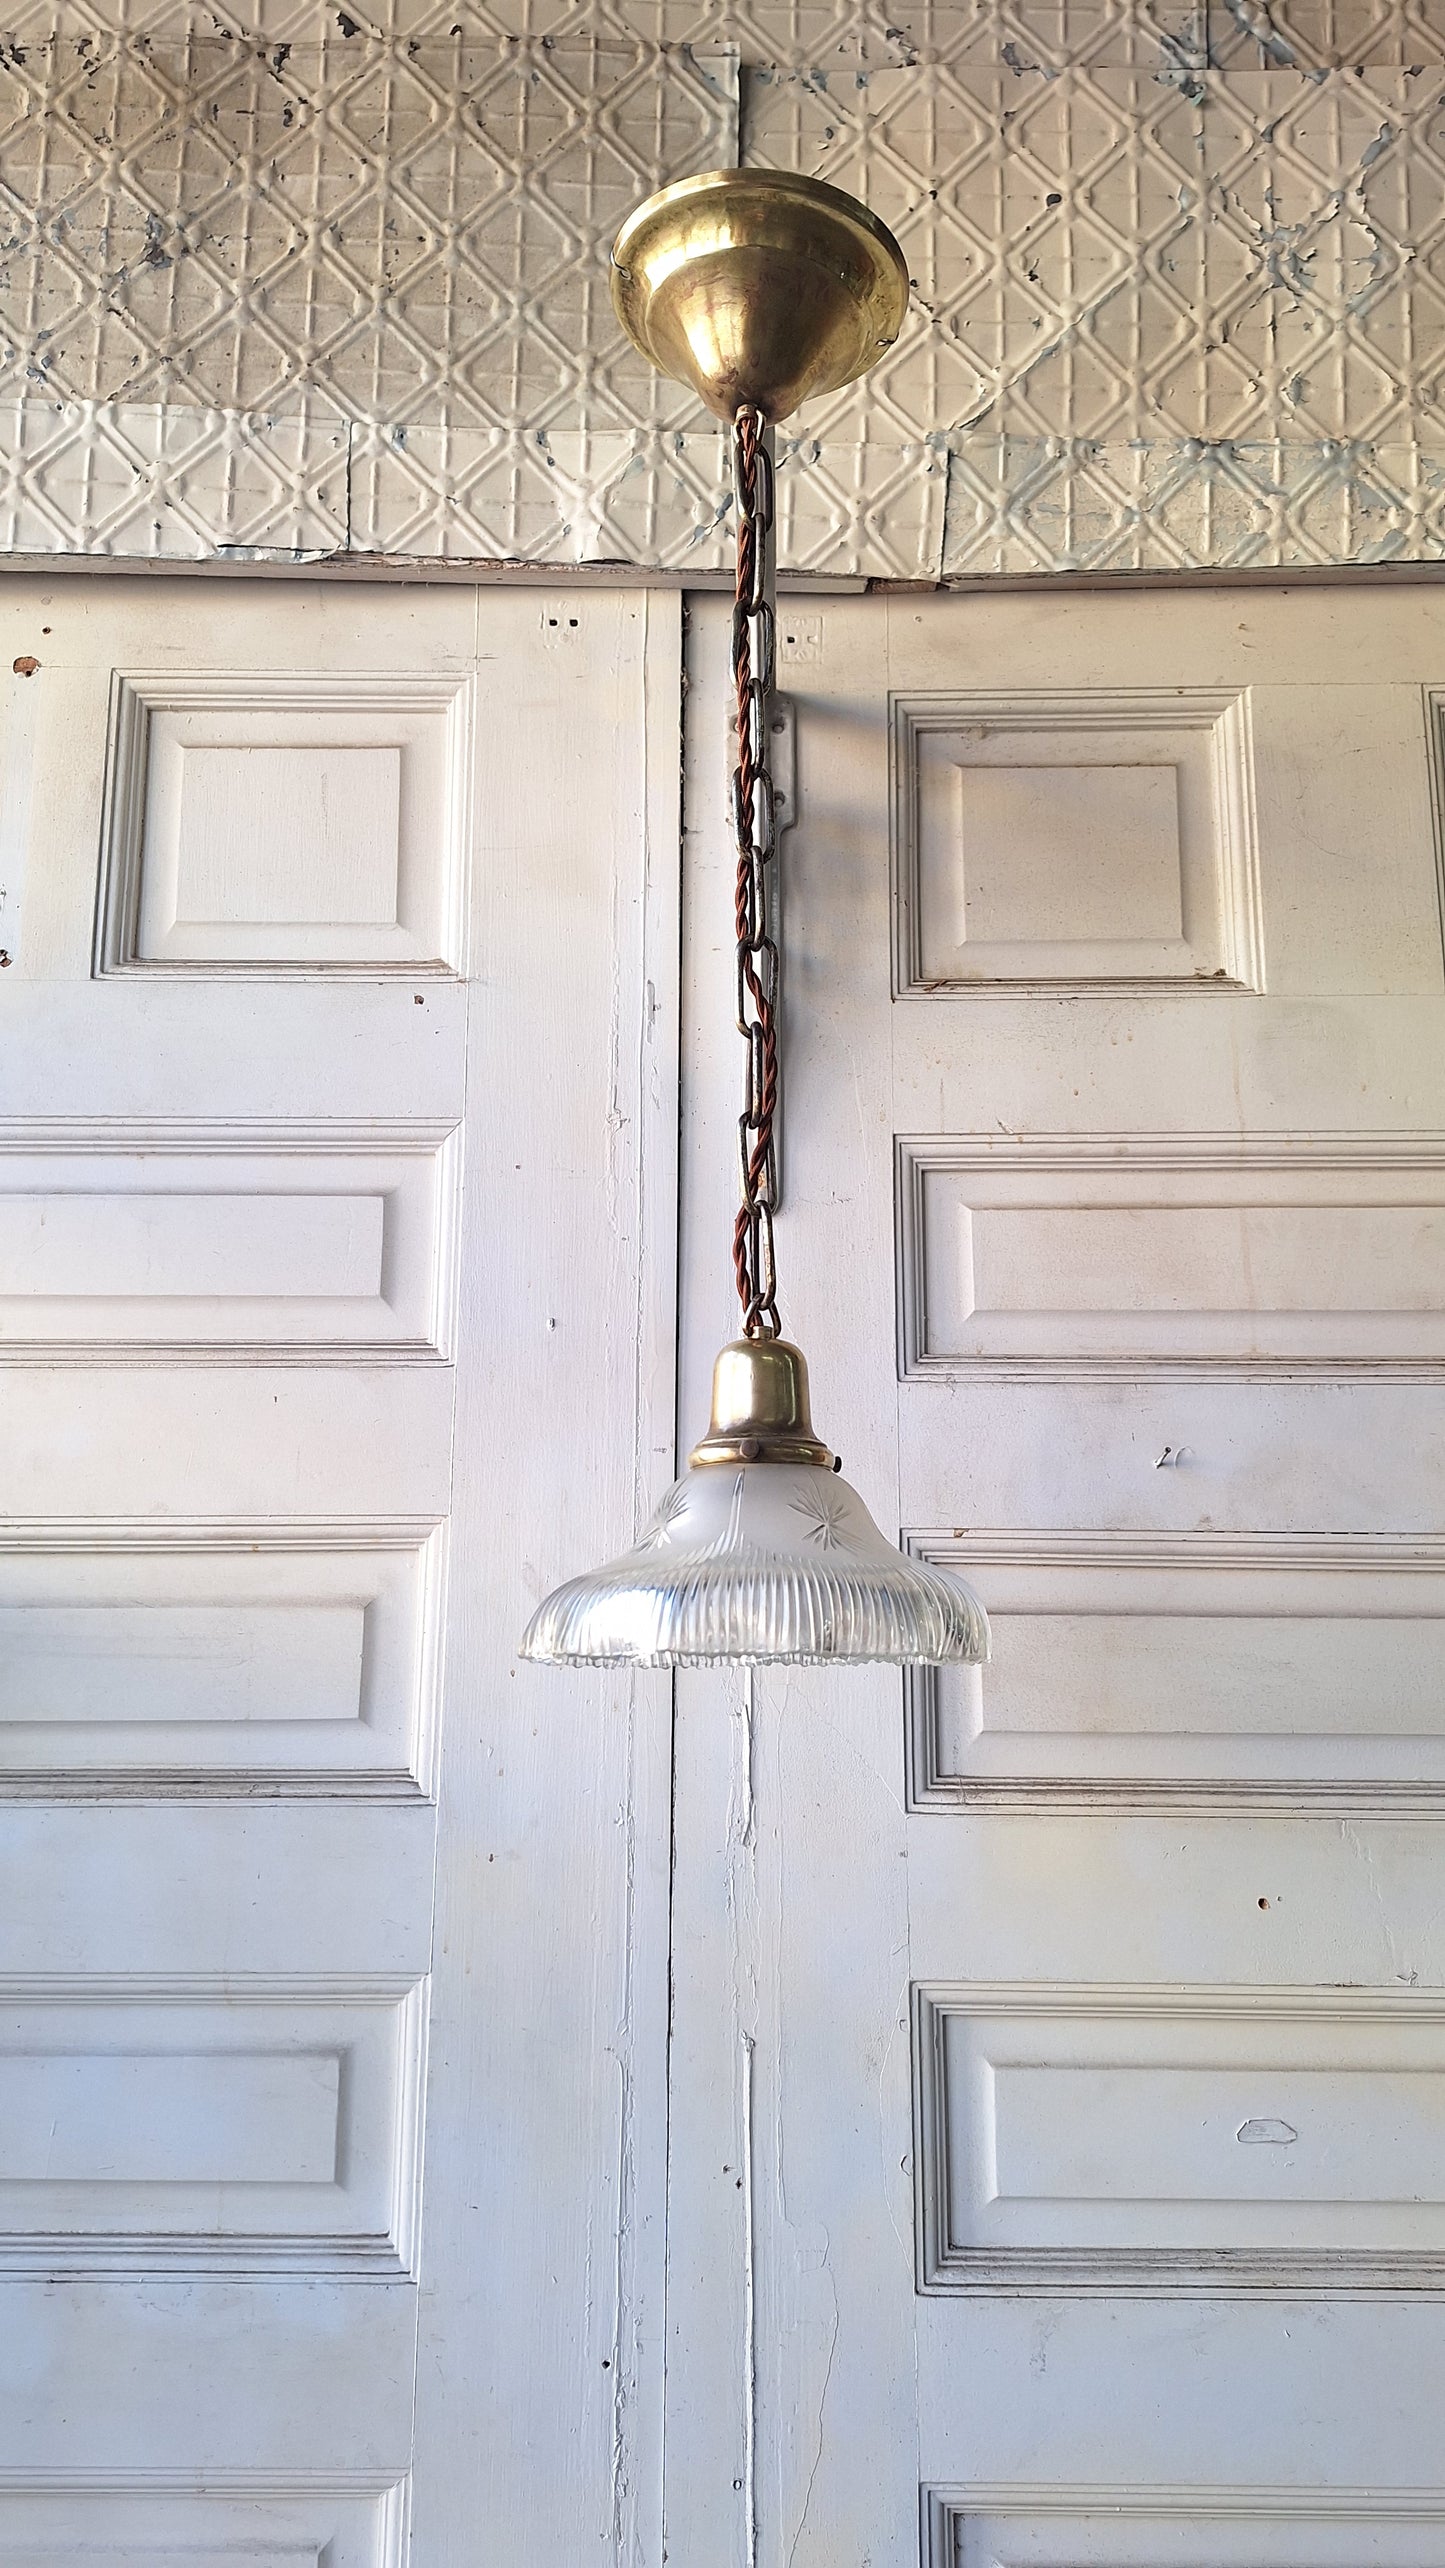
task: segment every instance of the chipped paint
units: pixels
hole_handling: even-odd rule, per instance
[[[1332,54],[1322,13],[1298,0],[1209,0],[1192,9],[1078,0],[1025,32],[1003,0],[961,13],[933,0],[903,23],[838,0],[800,21],[783,0],[712,10],[681,0],[575,0],[539,21],[540,0],[490,0],[462,22],[430,0],[347,9],[313,0],[150,0],[143,35],[106,0],[19,1],[0,47],[0,133],[9,190],[0,243],[0,550],[162,560],[507,560],[723,571],[730,513],[720,442],[681,388],[654,381],[618,343],[606,287],[605,246],[626,205],[659,180],[732,158],[804,168],[865,194],[905,242],[914,287],[907,329],[867,385],[814,406],[781,458],[780,562],[799,572],[932,579],[1044,570],[1434,560],[1445,550],[1445,431],[1434,383],[1431,267],[1445,215],[1445,48],[1405,0],[1377,0],[1367,65]]]

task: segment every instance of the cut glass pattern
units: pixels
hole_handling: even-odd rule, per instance
[[[984,1610],[961,1579],[903,1554],[887,1543],[855,1491],[823,1465],[695,1465],[671,1488],[632,1551],[552,1592],[534,1615],[522,1642],[522,1656],[550,1663],[663,1665],[981,1661],[989,1654]]]

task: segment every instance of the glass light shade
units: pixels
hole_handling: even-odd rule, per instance
[[[798,1349],[776,1340],[738,1342],[718,1357],[710,1431],[632,1549],[595,1572],[566,1582],[543,1601],[526,1629],[521,1655],[549,1663],[666,1665],[983,1661],[989,1654],[985,1611],[963,1581],[906,1556],[889,1543],[810,1429],[806,1366]]]

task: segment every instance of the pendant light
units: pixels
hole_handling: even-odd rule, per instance
[[[632,1550],[549,1594],[528,1623],[521,1654],[545,1663],[659,1665],[981,1661],[989,1655],[987,1618],[964,1582],[907,1557],[888,1543],[812,1428],[806,1360],[780,1333],[773,1245],[779,953],[773,934],[776,831],[768,714],[774,674],[773,425],[805,399],[856,380],[896,338],[907,307],[907,268],[893,235],[851,196],[793,172],[724,171],[682,181],[648,200],[626,222],[612,250],[613,302],[626,333],[660,371],[687,382],[731,431],[738,550],[731,661],[736,700],[732,814],[736,844],[737,1023],[747,1050],[740,1128],[741,1199],[732,1242],[743,1334],[716,1358],[710,1427]]]

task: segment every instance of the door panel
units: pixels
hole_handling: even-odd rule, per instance
[[[1405,1536],[1058,1533],[978,1535],[948,1531],[911,1537],[921,1555],[990,1588],[993,1652],[989,1667],[911,1671],[905,1682],[910,1800],[931,1806],[1216,1808],[1226,1814],[1278,1805],[1350,1811],[1364,1798],[1395,1810],[1437,1807],[1444,1777],[1440,1747],[1445,1638],[1440,1581],[1445,1558],[1439,1539]]]
[[[512,1650],[531,1602],[564,1568],[613,1541],[672,1434],[671,1365],[616,1367],[669,1250],[679,615],[673,602],[618,595],[580,603],[561,651],[535,594],[73,578],[9,583],[5,740],[8,962],[0,976],[0,1313],[6,1417],[0,1484],[0,2545],[20,2557],[306,2558],[365,2568],[473,2557],[479,2520],[517,2554],[581,2548],[630,2471],[645,2519],[656,2418],[651,2249],[632,2199],[652,2184],[655,1975],[665,1967],[665,1726],[626,1682],[517,1675]],[[574,1417],[581,1459],[564,1469],[536,1420]],[[618,1854],[617,1808],[634,1812],[632,1868]]]
[[[1441,1370],[1439,1273],[1445,1011],[1436,784],[1445,622],[1431,595],[1212,593],[823,601],[810,662],[782,666],[797,715],[797,817],[784,845],[787,1017],[780,1304],[811,1365],[817,1423],[885,1526],[972,1579],[995,1620],[995,1659],[982,1672],[790,1671],[680,1685],[669,2518],[674,2549],[711,2559],[915,2561],[1033,2556],[1299,2557],[1436,2539],[1440,2478],[1427,2382],[1445,2354],[1438,2190],[1445,1955],[1437,1895]],[[710,1356],[735,1325],[727,1268],[736,1072],[727,981],[726,620],[709,606],[694,618],[682,1422],[704,1415]]]

